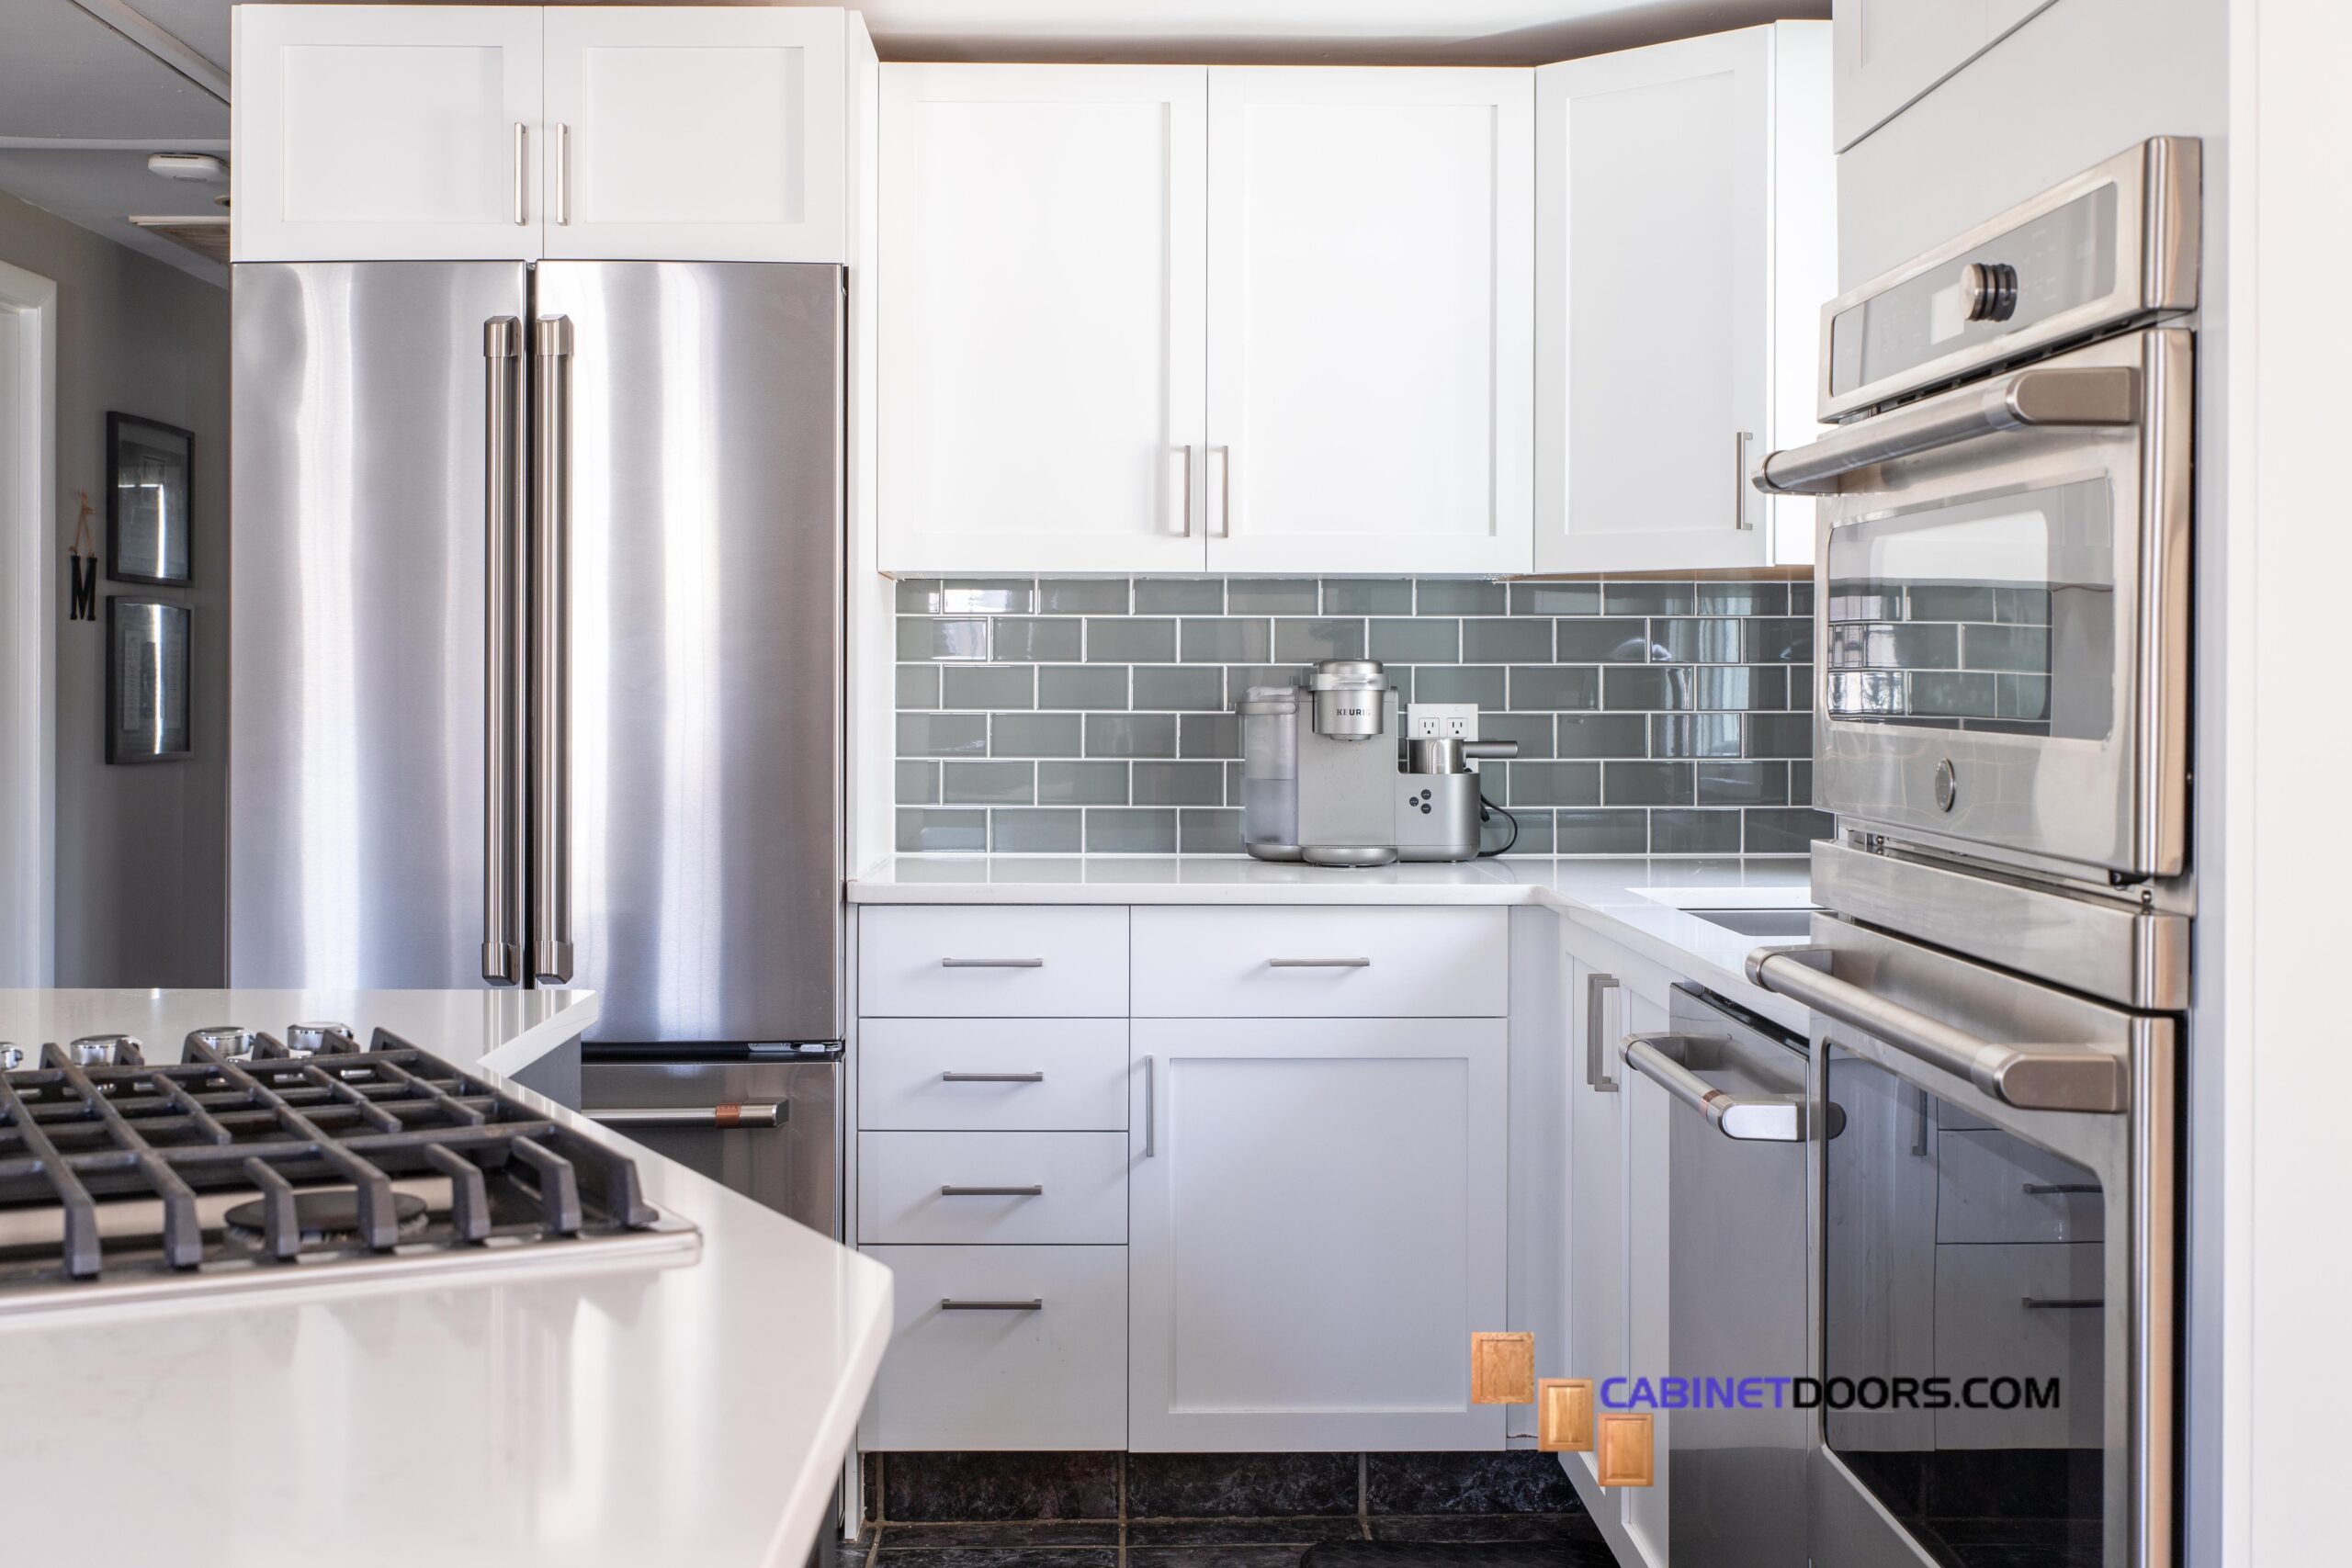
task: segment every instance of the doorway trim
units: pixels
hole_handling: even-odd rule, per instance
[[[57,287],[48,278],[0,262],[0,986],[40,987],[53,982],[56,584],[59,562],[55,526]]]

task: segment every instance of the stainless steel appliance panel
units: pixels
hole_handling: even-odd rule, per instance
[[[494,412],[484,353],[486,323],[527,318],[527,269],[514,263],[243,265],[234,269],[232,492],[237,539],[231,561],[230,982],[238,987],[464,987],[481,982],[485,885],[485,568],[497,519],[487,468]]]
[[[842,273],[830,265],[559,262],[537,268],[536,310],[543,344],[566,321],[561,428],[552,433],[561,487],[551,517],[561,572],[551,580],[545,550],[534,567],[567,611],[568,659],[539,653],[534,725],[556,718],[567,733],[533,803],[538,848],[536,949],[570,942],[572,984],[601,992],[605,1011],[591,1040],[620,1043],[822,1040],[841,1038],[842,452]]]
[[[1673,1371],[1694,1380],[1791,1377],[1804,1371],[1808,1299],[1804,1240],[1807,1181],[1803,1111],[1807,1073],[1804,1043],[1690,987],[1675,987],[1668,1035],[1631,1037],[1627,1066],[1666,1087],[1677,1102],[1669,1137],[1668,1337]],[[1808,1416],[1792,1403],[1782,1409],[1685,1407],[1668,1421],[1669,1538],[1677,1568],[1805,1568],[1804,1517]]]
[[[830,1237],[841,1235],[838,1144],[840,1063],[837,1059],[801,1061],[590,1060],[582,1068],[584,1113],[622,1134]]]

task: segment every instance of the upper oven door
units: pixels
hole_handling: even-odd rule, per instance
[[[2193,344],[2188,331],[2164,327],[2129,333],[1862,422],[1785,458],[1807,467],[1806,489],[1823,493],[1817,554],[1817,802],[1860,828],[2080,876],[2162,877],[2183,870],[2186,840],[2189,480]]]

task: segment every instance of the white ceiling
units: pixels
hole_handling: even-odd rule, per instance
[[[885,59],[1534,63],[1744,26],[1781,17],[1826,16],[1829,0],[865,0],[862,8]],[[128,216],[212,210],[209,189],[178,185],[146,174],[143,153],[165,148],[227,152],[228,107],[69,0],[0,0],[0,188],[174,265],[210,277],[221,270],[123,221]],[[229,61],[231,0],[129,0],[140,13],[225,70]]]

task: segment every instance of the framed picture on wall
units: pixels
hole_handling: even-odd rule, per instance
[[[191,580],[192,434],[184,429],[111,411],[107,415],[107,576],[116,581],[186,586]]]
[[[192,755],[189,705],[190,678],[191,610],[186,605],[116,596],[107,601],[107,649],[106,688],[106,762],[127,763],[183,760]]]

